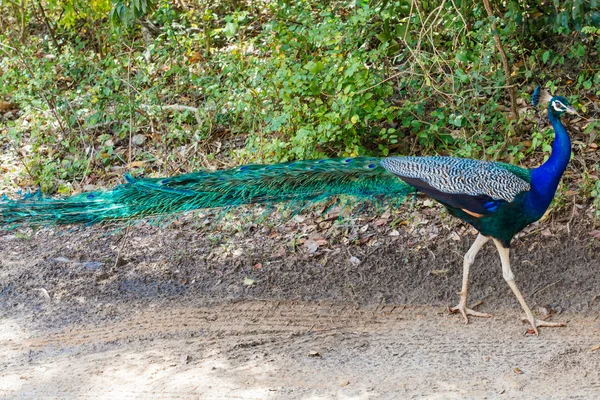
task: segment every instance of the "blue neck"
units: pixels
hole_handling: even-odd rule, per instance
[[[554,114],[550,108],[548,110],[548,117],[551,123],[555,133],[555,138],[553,144],[551,157],[542,165],[531,172],[531,186],[529,208],[537,215],[543,215],[549,206],[554,196],[560,180],[568,164],[571,154],[571,144],[569,136],[559,117]]]

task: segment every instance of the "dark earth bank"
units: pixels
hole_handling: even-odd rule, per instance
[[[261,222],[255,223],[262,210],[252,208],[230,213],[192,213],[161,224],[141,221],[129,226],[117,225],[77,226],[0,232],[0,299],[3,315],[28,314],[34,324],[57,328],[72,322],[111,318],[134,309],[179,302],[202,306],[216,302],[261,299],[269,300],[338,301],[364,305],[427,305],[441,308],[457,303],[462,271],[462,258],[476,236],[473,230],[449,217],[440,207],[425,200],[418,211],[412,206],[400,211],[340,218],[335,210],[322,217],[316,212],[281,220],[263,216]],[[581,313],[599,314],[600,310],[600,242],[589,235],[595,223],[584,210],[574,209],[531,226],[513,242],[511,258],[517,282],[534,312],[545,314]],[[519,305],[502,277],[499,256],[490,242],[478,255],[471,273],[470,302],[484,301],[479,310],[493,313],[497,309],[520,309]],[[128,309],[120,311],[119,304],[127,305]]]

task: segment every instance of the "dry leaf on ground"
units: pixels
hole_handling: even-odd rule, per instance
[[[588,233],[595,239],[600,240],[600,230],[595,230]]]

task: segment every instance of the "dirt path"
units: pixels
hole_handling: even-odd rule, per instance
[[[211,216],[183,218],[161,228],[143,223],[130,228],[103,226],[58,228],[0,233],[0,398],[181,399],[484,399],[600,399],[600,350],[591,350],[600,344],[600,243],[589,236],[592,218],[546,220],[542,228],[535,225],[514,243],[513,263],[518,283],[534,311],[569,323],[565,329],[542,329],[540,338],[524,334],[527,327],[519,322],[520,308],[501,276],[499,259],[492,245],[483,249],[472,270],[471,301],[484,300],[481,310],[495,314],[494,319],[473,321],[468,327],[445,312],[446,305],[456,303],[461,277],[461,260],[474,235],[464,227],[437,215],[439,208],[422,211],[338,223],[326,217],[302,217],[285,224],[255,224],[255,216],[218,219],[217,229],[204,223]]]
[[[570,325],[566,329],[544,330],[541,337],[523,336],[523,327],[515,323],[518,311],[501,312],[493,319],[476,321],[467,327],[433,307],[398,307],[356,308],[350,304],[258,301],[247,301],[203,307],[159,307],[95,325],[72,324],[55,331],[23,329],[18,320],[7,319],[0,329],[0,352],[4,357],[0,378],[0,396],[7,398],[140,398],[265,399],[480,398],[596,398],[600,392],[600,351],[591,351],[592,346],[600,344],[600,320],[563,315]]]

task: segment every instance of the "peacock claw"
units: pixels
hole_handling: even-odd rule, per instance
[[[528,330],[528,333],[534,334],[539,337],[539,332],[537,328],[542,327],[563,327],[567,325],[564,323],[556,322],[552,322],[531,318],[533,319],[531,319],[527,317],[522,317],[521,319],[522,321],[530,324],[532,328],[532,329]]]
[[[466,304],[460,303],[454,307],[448,307],[448,312],[452,314],[460,312],[462,314],[465,324],[468,324],[469,322],[468,316],[470,315],[476,317],[492,318],[491,314],[479,312],[466,307]]]

